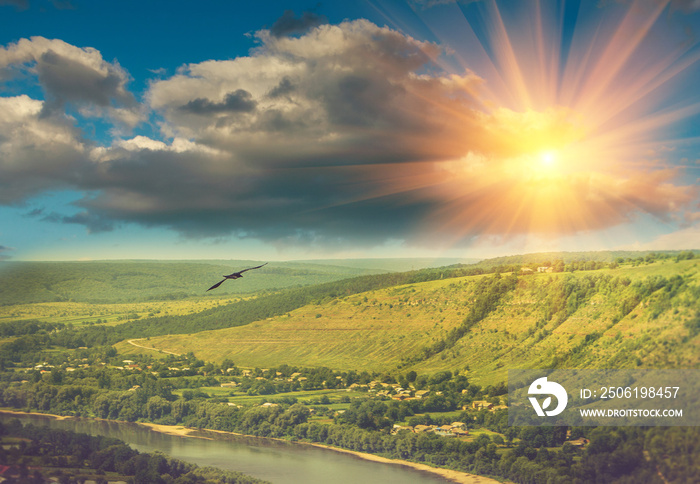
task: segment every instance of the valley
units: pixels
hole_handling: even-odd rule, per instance
[[[227,286],[241,292],[192,294],[170,299],[182,263],[155,264],[155,273],[164,276],[161,298],[137,290],[151,262],[100,263],[81,272],[72,268],[62,282],[57,272],[49,276],[51,300],[44,292],[35,301],[15,289],[0,294],[6,302],[0,309],[0,406],[50,414],[215,430],[324,445],[517,482],[581,482],[581,475],[597,475],[607,483],[633,476],[639,483],[659,474],[669,482],[679,482],[696,471],[696,432],[693,428],[559,427],[517,427],[508,425],[507,369],[520,368],[698,368],[700,364],[700,261],[693,252],[621,254],[608,253],[513,256],[469,265],[429,266],[407,272],[368,272],[405,265],[406,261],[346,262],[324,268],[320,264],[285,263],[286,281],[274,264]],[[88,289],[97,278],[114,284],[108,301]],[[5,282],[36,286],[37,282],[27,276],[0,271]],[[630,459],[637,464],[627,469],[605,464],[608,460]],[[687,451],[668,453],[673,442],[683,442]],[[199,281],[188,290],[207,286]],[[314,283],[321,273],[326,280]]]

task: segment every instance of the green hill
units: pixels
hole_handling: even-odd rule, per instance
[[[220,280],[222,275],[261,263],[256,261],[111,261],[95,262],[0,262],[0,305],[24,304],[67,301],[98,303],[140,302],[151,300],[170,300],[196,296],[206,296],[206,289]],[[274,262],[258,270],[245,274],[245,284],[226,284],[217,289],[216,295],[235,294],[251,294],[263,291],[273,291],[285,288],[319,284],[361,275],[387,272],[383,270],[300,262]]]
[[[413,370],[432,373],[441,370],[466,370],[475,381],[489,383],[504,380],[507,368],[557,367],[564,368],[593,367],[667,367],[696,368],[700,363],[700,292],[697,259],[666,259],[597,270],[556,273],[484,275],[434,280],[372,290],[345,296],[341,295],[242,326],[193,334],[152,337],[142,345],[179,353],[194,352],[197,357],[210,361],[234,360],[239,366],[266,367],[284,364],[347,369],[402,372]],[[120,351],[149,351],[122,342]]]

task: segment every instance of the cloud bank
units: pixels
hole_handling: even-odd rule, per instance
[[[129,73],[116,62],[106,62],[98,51],[36,36],[0,49],[0,74],[6,79],[20,75],[33,77],[46,96],[38,100],[26,95],[0,97],[0,204],[16,204],[46,190],[68,189],[85,191],[78,215],[36,214],[48,221],[83,224],[94,232],[113,230],[122,221],[169,228],[191,237],[213,237],[230,234],[284,244],[370,245],[397,238],[427,244],[467,241],[479,235],[566,234],[609,228],[647,214],[665,221],[680,217],[697,203],[696,187],[679,183],[678,170],[614,167],[567,153],[589,153],[599,145],[588,140],[589,128],[571,111],[558,106],[546,111],[520,111],[488,104],[486,80],[470,70],[449,74],[438,67],[443,48],[361,19],[331,26],[313,13],[296,18],[290,11],[269,29],[257,33],[258,46],[248,56],[185,65],[170,78],[152,80],[141,101],[128,90]],[[157,119],[161,137],[116,138],[107,143],[88,139],[68,107],[86,119],[99,118],[119,126],[137,127],[149,114]],[[557,149],[560,166],[543,168],[540,152],[546,147]]]

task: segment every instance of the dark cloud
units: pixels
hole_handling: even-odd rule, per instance
[[[361,174],[353,170],[331,168],[321,169],[285,169],[238,173],[233,167],[217,166],[221,162],[204,155],[150,151],[131,153],[131,159],[112,162],[102,176],[104,187],[98,196],[79,202],[89,214],[82,214],[83,220],[73,220],[78,223],[108,220],[118,220],[156,227],[168,227],[188,237],[215,237],[225,235],[260,239],[281,244],[290,244],[303,240],[321,245],[373,244],[380,240],[409,234],[416,221],[424,217],[430,208],[430,203],[415,201],[405,194],[375,198],[368,192],[374,185],[364,182]],[[55,221],[67,222],[62,216]]]
[[[86,156],[87,147],[81,137],[80,133],[68,118],[61,115],[42,115],[44,103],[23,95],[15,97],[0,97],[0,130],[3,134],[0,144],[0,150],[3,154],[0,158],[0,203],[11,204],[43,191],[53,189],[63,189],[73,186],[79,186],[80,181],[89,173],[91,164]]]
[[[50,0],[50,3],[58,10],[74,10],[77,8],[68,0]]]
[[[239,89],[234,92],[228,93],[224,98],[223,102],[217,103],[204,98],[197,98],[180,107],[180,110],[200,115],[204,115],[226,113],[238,113],[236,112],[248,113],[254,111],[257,104],[250,93],[241,89]]]
[[[286,96],[290,94],[295,91],[295,87],[292,82],[288,77],[284,77],[277,86],[276,86],[268,93],[269,97],[274,98]]]
[[[30,5],[29,0],[0,0],[0,6],[4,6],[6,5],[13,6],[19,11],[24,11],[29,9]],[[49,0],[47,3],[51,5],[58,10],[75,10],[75,6],[71,2],[67,0]]]
[[[402,94],[401,90],[392,85],[378,73],[368,73],[364,75],[349,74],[338,79],[336,83],[331,84],[323,94],[328,114],[333,122],[340,125],[369,126],[375,125],[379,120],[388,120],[396,113],[394,109],[395,105],[392,99]],[[393,121],[403,124],[403,120],[398,117]]]
[[[0,6],[14,6],[16,10],[21,11],[27,10],[29,7],[29,0],[0,0]]]
[[[115,229],[115,225],[114,221],[101,217],[95,213],[85,210],[70,216],[63,215],[53,212],[42,217],[42,221],[54,223],[72,224],[76,224],[85,226],[89,233],[94,233],[109,232]]]
[[[12,256],[6,252],[10,252],[16,249],[14,249],[14,248],[1,245],[0,246],[0,260],[7,260],[12,258]]]
[[[103,107],[109,106],[112,101],[132,107],[136,102],[132,94],[124,90],[125,78],[124,73],[112,67],[102,71],[50,50],[43,53],[37,61],[37,71],[39,75],[39,79],[49,95],[54,99],[61,101],[83,102],[90,103]]]
[[[327,23],[326,17],[315,13],[311,11],[304,11],[298,19],[292,10],[286,10],[282,16],[274,23],[270,29],[270,33],[275,37],[279,37],[292,34],[302,34],[306,32],[310,29],[318,26]]]
[[[88,211],[83,211],[71,216],[64,216],[61,221],[62,223],[71,224],[79,224],[85,226],[90,233],[108,232],[114,230],[116,224],[111,220],[105,219]]]

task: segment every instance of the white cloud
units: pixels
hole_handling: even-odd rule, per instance
[[[10,203],[49,187],[68,186],[92,193],[78,204],[85,210],[70,219],[57,217],[57,221],[86,224],[96,230],[111,230],[113,221],[128,221],[150,226],[164,226],[192,236],[237,235],[287,243],[375,243],[392,238],[410,239],[420,230],[427,244],[441,241],[469,241],[479,234],[508,237],[526,233],[572,234],[628,223],[639,213],[649,213],[664,221],[682,212],[697,196],[694,187],[678,186],[678,170],[617,169],[601,154],[600,143],[584,143],[587,133],[572,110],[555,106],[545,111],[516,111],[482,101],[480,93],[485,81],[466,69],[460,76],[439,70],[433,60],[442,53],[440,47],[363,20],[319,26],[298,37],[275,36],[264,30],[256,34],[261,44],[246,57],[186,65],[170,78],[152,80],[143,105],[137,105],[125,87],[129,77],[118,64],[105,62],[99,52],[41,38],[21,41],[0,51],[0,67],[35,70],[49,100],[42,102],[23,96],[5,99],[5,124],[0,126],[0,148],[6,155],[0,161],[1,202]],[[132,125],[153,109],[162,136],[121,137],[101,146],[85,142],[71,120],[57,110],[59,103],[76,103],[84,116],[110,115]],[[537,153],[545,147],[561,151],[559,167],[543,168]]]
[[[411,142],[408,132],[430,131],[438,136],[455,136],[457,132],[451,109],[458,110],[471,101],[465,86],[481,82],[476,76],[466,73],[462,76],[426,75],[422,72],[441,51],[436,45],[416,40],[392,30],[378,27],[364,19],[335,25],[321,26],[300,37],[274,37],[267,30],[256,33],[261,45],[248,56],[226,61],[211,61],[188,65],[172,78],[153,82],[147,96],[152,108],[162,113],[166,121],[164,132],[198,140],[204,143],[237,152],[243,144],[248,154],[259,162],[276,163],[291,156],[332,164],[352,156],[349,144],[376,146],[371,157],[394,156],[397,150],[409,157],[405,144]],[[426,156],[424,147],[412,151],[419,157]],[[438,140],[430,155],[444,147]],[[402,138],[399,146],[395,137]]]
[[[85,148],[79,133],[68,119],[62,116],[42,116],[44,103],[24,95],[13,97],[0,97],[0,202],[9,203],[51,187],[65,186],[69,179],[76,174],[84,156]]]
[[[43,37],[33,37],[29,39],[24,38],[5,47],[0,47],[0,76],[9,77],[13,75],[13,69],[23,69],[37,76],[40,84],[46,93],[47,103],[43,109],[56,109],[67,102],[76,104],[85,114],[95,116],[109,116],[115,121],[134,126],[145,119],[134,97],[126,87],[130,79],[129,75],[116,61],[111,63],[105,61],[99,51],[91,47],[80,48],[57,39],[47,39]]]

